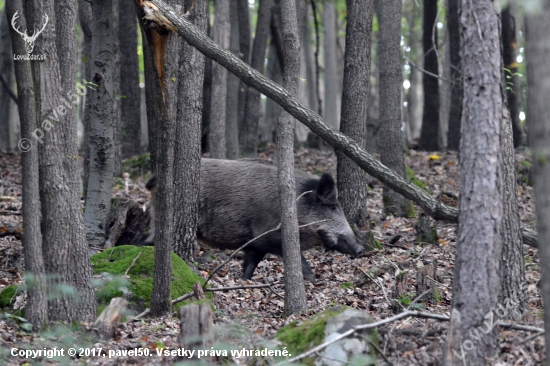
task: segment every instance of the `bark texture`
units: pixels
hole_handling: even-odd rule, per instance
[[[75,297],[64,293],[59,293],[48,301],[48,313],[50,321],[92,321],[96,315],[96,304],[94,290],[91,283],[92,271],[84,232],[79,190],[79,172],[80,164],[78,157],[76,119],[76,108],[69,108],[61,99],[74,100],[76,73],[76,5],[74,1],[63,0],[55,1],[26,1],[26,14],[29,28],[40,29],[43,23],[43,14],[50,15],[48,24],[37,40],[34,50],[35,54],[48,54],[46,60],[38,63],[33,63],[38,122],[44,131],[44,137],[39,154],[40,196],[42,207],[42,220],[43,250],[46,273],[51,276],[49,282],[50,290],[61,284],[71,285],[79,295]]]
[[[449,48],[451,68],[451,79],[453,83],[451,87],[451,99],[448,124],[447,149],[453,151],[458,151],[460,146],[460,129],[462,113],[462,82],[460,54],[459,12],[460,0],[447,0],[447,25],[449,40]]]
[[[226,109],[227,87],[227,70],[215,62],[212,67],[212,89],[209,132],[208,135],[210,157],[220,159],[226,158]],[[230,31],[230,21],[229,23],[230,11],[229,0],[215,0],[214,27],[214,42],[225,49],[229,49]]]
[[[283,257],[285,272],[284,280],[285,286],[285,302],[284,315],[299,314],[306,310],[307,304],[303,279],[296,202],[294,167],[294,117],[282,110],[278,120],[277,135],[277,146],[276,150],[278,167],[278,187],[281,210],[281,229],[283,249]],[[297,23],[296,6],[295,0],[281,0],[282,28],[285,65],[283,71],[283,86],[293,96],[297,98],[300,67],[300,43]]]
[[[120,93],[123,97],[120,101],[121,115],[120,123],[121,127],[121,133],[120,138],[122,159],[126,159],[133,156],[141,154],[141,103],[139,83],[139,67],[137,49],[138,36],[137,23],[134,6],[131,1],[123,0],[119,0],[119,28],[118,37],[119,41],[120,67]]]
[[[10,94],[13,82],[13,62],[12,43],[10,37],[10,24],[12,17],[6,16],[6,10],[0,11],[0,117],[0,150],[10,151],[12,149],[11,142],[11,137],[13,133],[10,118],[10,113],[11,101]],[[20,29],[26,29],[21,26]],[[26,54],[26,51],[20,54]]]
[[[227,73],[227,89],[226,112],[226,142],[227,148],[226,150],[228,159],[237,159],[239,155],[238,117],[239,111],[239,89],[240,81],[233,73]],[[238,10],[237,2],[235,0],[230,2],[230,33],[229,50],[238,57],[240,53]]]
[[[316,134],[332,146],[342,151],[364,170],[371,175],[409,199],[421,206],[424,211],[435,219],[458,222],[458,210],[443,204],[434,199],[430,194],[404,179],[375,159],[355,142],[348,137],[332,129],[319,115],[300,104],[298,100],[283,88],[248,66],[229,52],[222,49],[185,19],[177,14],[173,9],[160,0],[152,0],[159,10],[177,29],[179,35],[205,55],[221,64],[250,86],[259,90],[265,95],[273,100],[293,116],[308,127]],[[536,234],[530,229],[522,228],[522,236],[524,243],[536,247]]]
[[[201,123],[203,100],[202,96],[205,64],[205,58],[198,50],[184,41],[180,56],[180,74],[185,76],[179,79],[178,116],[176,126],[176,136],[179,137],[175,147],[175,160],[179,163],[174,166],[174,206],[179,208],[174,213],[174,250],[177,255],[188,261],[193,262],[197,244],[196,239],[197,218],[200,182],[201,130]],[[195,3],[194,10],[188,18],[198,29],[206,35],[208,3],[204,1]],[[185,9],[189,8],[195,0],[186,0]]]
[[[460,312],[462,321],[461,326],[462,339],[466,342],[477,329],[487,329],[484,325],[485,316],[495,310],[499,299],[500,284],[499,277],[499,261],[501,254],[501,242],[503,211],[502,198],[502,174],[500,164],[501,155],[500,143],[503,97],[501,85],[501,67],[499,19],[491,0],[473,1],[463,0],[461,8],[460,26],[461,34],[461,52],[464,80],[463,116],[461,126],[460,159],[460,207],[457,246],[453,282],[453,307]],[[483,365],[496,354],[497,329],[488,329],[481,339],[471,340],[476,346],[469,350],[455,350],[463,354],[468,365]]]
[[[355,140],[360,147],[365,148],[366,138],[366,127],[371,55],[371,44],[372,22],[374,7],[373,1],[361,1],[350,0],[346,2],[348,15],[346,31],[346,48],[344,68],[344,80],[342,96],[342,108],[340,132]],[[337,172],[339,200],[342,206],[345,216],[352,225],[356,223],[359,210],[365,208],[367,203],[367,178],[364,171],[350,160],[343,152],[337,150]]]
[[[45,269],[42,248],[42,236],[40,228],[41,217],[40,213],[39,188],[38,147],[35,143],[28,151],[22,153],[21,157],[22,171],[22,185],[23,193],[22,202],[24,235],[23,240],[23,249],[24,253],[27,291],[27,302],[25,310],[25,317],[33,326],[33,331],[40,331],[47,322],[47,294],[45,278]],[[35,95],[34,91],[31,66],[31,61],[20,61],[14,64],[18,95],[18,104],[22,138],[30,139],[31,134],[36,127]],[[20,0],[15,0],[6,3],[6,17],[10,20],[17,11],[20,15],[19,23],[22,29],[26,29],[26,21]],[[14,54],[25,54],[25,44],[19,34],[12,30],[11,37]],[[26,146],[21,145],[25,150],[27,150]]]
[[[239,39],[240,58],[246,63],[250,65],[252,39],[251,30],[251,24],[249,6],[248,0],[237,0]],[[245,116],[246,98],[248,86],[243,81],[239,80],[239,92],[238,103],[239,107],[238,114],[238,122],[239,130],[243,123]]]
[[[539,243],[550,243],[550,186],[547,182],[550,182],[550,126],[547,119],[550,114],[550,105],[547,100],[550,93],[550,80],[548,76],[548,68],[547,64],[550,57],[550,40],[548,36],[550,32],[550,1],[543,1],[540,8],[526,17],[526,47],[525,47],[527,63],[526,67],[527,73],[528,94],[527,114],[529,137],[529,145],[531,149],[533,158],[535,195],[536,199],[537,228],[539,235]],[[550,344],[550,245],[541,246],[539,251],[542,282],[542,293],[544,306],[545,333],[546,345]],[[550,347],[546,347],[546,359],[550,361]]]
[[[257,155],[258,139],[258,129],[261,103],[259,91],[253,88],[247,88],[246,97],[245,117],[241,129],[240,137],[241,151],[242,155],[246,157],[254,157]],[[251,67],[263,74],[265,63],[265,56],[269,34],[272,14],[274,4],[274,0],[260,0],[258,14],[258,18],[252,52]]]
[[[501,285],[500,304],[509,304],[508,308],[514,320],[518,321],[522,319],[524,312],[528,310],[525,275],[524,253],[522,239],[517,194],[517,183],[512,125],[509,111],[504,107],[503,113],[500,142],[502,151],[502,160],[501,164],[502,175],[503,209],[502,232],[502,252],[500,264],[500,281]]]
[[[325,0],[324,3],[323,22],[324,38],[324,59],[325,63],[324,72],[324,119],[332,126],[338,129],[339,125],[338,114],[338,102],[340,89],[338,84],[339,80],[338,76],[337,55],[337,40],[336,13],[334,1]]]
[[[380,27],[378,52],[379,64],[380,126],[378,144],[382,164],[393,170],[402,177],[406,179],[406,171],[404,159],[404,142],[402,128],[401,108],[402,104],[401,95],[403,79],[401,61],[401,24],[402,4],[401,0],[387,0],[379,3],[378,19]],[[384,185],[383,195],[384,210],[386,214],[402,217],[412,215],[412,203],[396,192]]]
[[[115,40],[118,35],[117,23],[113,18],[117,11],[116,1],[111,0],[107,1],[93,1],[92,10],[94,22],[91,63],[92,81],[96,86],[96,90],[89,94],[91,108],[89,142],[90,162],[86,201],[86,208],[84,218],[84,223],[87,241],[90,247],[103,248],[106,238],[111,205],[111,194],[114,170],[115,150],[114,137],[115,110],[114,83],[116,63],[115,48]]]
[[[435,77],[423,72],[424,103],[421,133],[419,143],[419,148],[423,150],[434,151],[439,149],[438,139],[439,127],[439,80]],[[436,26],[437,14],[437,0],[425,0],[423,4],[423,31],[422,40],[424,55],[424,70],[433,74],[439,75],[437,52],[437,30]]]

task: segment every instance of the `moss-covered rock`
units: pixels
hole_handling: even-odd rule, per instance
[[[111,279],[95,293],[103,305],[108,304],[113,297],[123,296],[122,288],[127,287],[132,296],[124,296],[130,299],[130,304],[132,308],[139,310],[145,306],[149,307],[153,285],[154,267],[154,247],[140,247],[125,245],[108,249],[91,257],[95,274],[109,273]],[[204,279],[193,272],[181,258],[172,252],[172,272],[171,295],[173,300],[191,291],[194,284],[198,282],[204,283]],[[125,283],[122,277],[128,269],[129,283]],[[135,258],[135,263],[131,265]]]
[[[277,334],[277,339],[285,345],[293,357],[343,333],[355,326],[372,322],[366,313],[349,307],[337,307],[326,311],[315,316],[311,319],[301,323],[293,322],[282,328]],[[375,360],[372,347],[361,337],[365,335],[376,344],[378,343],[378,335],[375,329],[363,332],[361,335],[347,337],[324,350],[320,353],[327,353],[327,359],[331,359],[330,355],[334,353],[338,354],[338,359],[347,360],[357,360],[357,357],[362,357],[360,364],[370,364],[372,360]],[[319,365],[324,364],[323,357],[312,356],[311,358],[307,358],[301,361],[307,365]]]

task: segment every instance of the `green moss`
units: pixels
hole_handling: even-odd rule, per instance
[[[15,294],[16,294],[18,290],[18,286],[16,285],[10,285],[3,289],[0,293],[0,308],[10,307],[10,309],[12,305],[15,300]]]
[[[349,282],[344,282],[346,283],[342,283],[340,286],[340,287],[345,289],[346,288],[351,288],[356,286],[354,284]]]
[[[416,177],[414,172],[411,168],[407,166],[406,169],[407,176],[410,181],[415,185],[431,194],[433,193],[427,188],[426,184],[421,181],[417,178]]]
[[[91,259],[95,274],[107,273],[114,275],[111,280],[106,282],[104,287],[97,291],[97,295],[100,300],[100,304],[108,304],[111,298],[121,296],[122,292],[121,288],[126,287],[132,292],[136,299],[136,302],[144,302],[145,306],[149,306],[153,286],[154,266],[154,247],[139,247],[128,245],[124,245],[109,249],[101,253],[94,255]],[[189,268],[185,262],[174,253],[172,253],[172,269],[171,298],[174,299],[192,291],[192,286],[197,282],[204,283],[204,279],[196,274]],[[129,283],[125,283],[121,277],[128,269]],[[139,256],[132,266],[132,262]],[[211,293],[206,295],[211,297]]]

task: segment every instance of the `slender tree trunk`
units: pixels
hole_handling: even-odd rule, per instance
[[[210,116],[210,123],[208,137],[209,141],[210,158],[222,159],[226,159],[226,109],[227,87],[227,70],[215,62],[212,67],[212,100]],[[229,0],[215,0],[214,29],[214,42],[225,49],[229,49],[230,27],[229,17],[230,15]]]
[[[42,226],[44,262],[51,288],[61,284],[73,286],[79,296],[75,297],[62,293],[56,294],[55,298],[49,299],[48,308],[49,319],[55,321],[90,321],[96,317],[95,295],[91,282],[92,271],[84,232],[79,190],[79,168],[76,123],[76,108],[63,102],[70,100],[74,103],[75,93],[76,67],[76,5],[74,1],[62,0],[56,1],[26,1],[26,12],[29,28],[40,29],[44,21],[43,14],[49,15],[49,22],[35,44],[34,53],[39,54],[48,54],[46,60],[33,64],[34,79],[38,113],[37,118],[44,132],[43,144],[40,145],[40,199],[42,206]]]
[[[501,124],[503,105],[502,100],[501,75],[502,69],[500,49],[499,18],[492,1],[486,0],[473,2],[464,0],[461,7],[460,29],[461,33],[461,56],[464,79],[464,94],[460,149],[460,207],[457,246],[453,282],[453,307],[459,311],[462,321],[460,332],[464,343],[476,329],[486,329],[486,315],[495,310],[499,299],[500,288],[499,273],[499,260],[501,256],[501,244],[503,209],[502,171],[500,166],[501,152],[500,146]],[[469,365],[485,365],[488,359],[495,356],[497,329],[493,328],[476,341],[474,348],[467,350],[456,350]],[[480,32],[484,38],[479,37]]]
[[[106,239],[108,222],[110,214],[112,185],[113,179],[115,153],[114,149],[115,109],[114,83],[116,65],[115,46],[115,38],[119,36],[114,19],[117,10],[115,0],[106,1],[93,1],[92,6],[94,30],[92,41],[92,54],[91,61],[93,77],[91,81],[97,86],[95,92],[89,94],[91,110],[90,129],[90,165],[88,187],[84,220],[87,241],[90,247],[103,248]]]
[[[438,140],[439,132],[439,79],[424,72],[423,77],[424,99],[423,117],[421,133],[419,143],[419,148],[423,150],[432,151],[439,149]],[[423,29],[423,35],[422,39],[424,54],[424,69],[433,74],[439,75],[437,52],[437,30],[436,26],[437,14],[437,0],[424,0]]]
[[[201,132],[201,150],[203,153],[209,151],[208,140],[208,135],[210,127],[211,93],[212,95],[212,68],[213,62],[210,58],[206,58],[205,62],[205,66],[203,88],[203,104]],[[208,19],[209,14],[207,12],[207,34],[211,39],[211,28],[210,23]]]
[[[239,47],[241,60],[250,65],[252,40],[251,31],[251,24],[249,6],[248,0],[237,0],[238,14],[239,42]],[[239,107],[238,112],[238,121],[239,131],[243,123],[245,116],[246,100],[247,90],[248,86],[244,82],[239,80],[239,92],[238,103]]]
[[[6,16],[6,10],[0,11],[0,99],[0,150],[11,151],[11,137],[13,134],[10,118],[11,99],[10,94],[13,82],[12,73],[13,75],[13,56],[10,35],[10,27],[9,22],[12,20]],[[26,50],[25,52],[21,54],[26,54]]]
[[[378,139],[378,145],[382,163],[406,179],[406,171],[405,167],[401,111],[402,70],[401,61],[401,24],[402,4],[401,0],[386,0],[379,3],[378,21],[380,26],[378,54],[380,67],[379,71],[380,118],[380,129]],[[384,186],[383,197],[385,213],[402,217],[411,215],[412,203],[386,186]]]
[[[91,58],[92,52],[92,34],[93,20],[91,3],[86,0],[79,0],[78,4],[79,20],[83,35],[83,46],[82,55],[84,66],[84,70],[83,79],[86,81],[91,81],[92,76],[91,72],[92,66]],[[83,132],[82,144],[80,149],[83,157],[83,168],[82,177],[83,193],[84,199],[87,196],[90,161],[89,143],[91,111],[90,99],[89,95],[84,95],[81,101],[83,112],[82,116]]]
[[[449,116],[447,143],[447,149],[451,151],[458,151],[460,144],[460,126],[462,114],[462,81],[460,55],[459,9],[460,0],[447,0],[447,26],[449,37],[450,58],[451,66],[451,79],[453,83],[451,87],[451,102]]]
[[[366,127],[370,72],[372,23],[374,8],[373,1],[363,1],[350,0],[346,2],[348,15],[346,33],[346,49],[344,69],[344,80],[342,98],[342,108],[340,132],[348,136],[364,148],[366,141]],[[337,150],[337,172],[339,199],[346,217],[351,224],[355,224],[360,210],[365,209],[367,202],[367,176],[362,170],[340,151]]]
[[[294,169],[294,118],[289,114],[283,111],[279,116],[277,131],[278,188],[281,207],[281,228],[283,247],[283,256],[285,272],[284,280],[285,284],[285,307],[284,312],[285,316],[302,313],[307,309],[307,304],[303,279],[297,214]],[[295,0],[281,0],[282,28],[284,47],[284,56],[285,64],[283,72],[283,87],[296,97],[298,92],[300,65],[300,45],[297,21]]]
[[[260,92],[253,88],[248,88],[246,98],[245,118],[242,125],[240,137],[241,151],[242,155],[246,157],[253,157],[257,155],[258,139],[258,127],[260,115]],[[258,18],[252,52],[251,67],[263,74],[265,63],[265,56],[271,21],[274,4],[274,0],[260,0],[258,14]]]
[[[550,95],[550,80],[548,76],[548,62],[550,53],[550,0],[540,2],[541,6],[526,17],[526,43],[525,47],[527,64],[526,66],[528,91],[527,106],[528,136],[533,158],[534,176],[534,183],[536,202],[537,226],[539,237],[539,243],[547,243],[539,249],[542,284],[541,289],[544,307],[545,333],[546,344],[550,346],[550,245],[550,188],[550,154],[549,150],[550,142],[550,126],[547,119],[550,114],[550,103],[548,103],[548,95]],[[550,347],[546,346],[546,360],[550,360]]]
[[[277,118],[280,114],[282,109],[277,103],[270,99],[267,98],[264,116],[261,120],[259,130],[259,141],[262,142],[271,143],[275,142],[275,133],[277,122]],[[273,42],[270,42],[268,53],[268,60],[266,73],[268,78],[279,85],[282,85],[282,70],[277,53],[277,49]]]
[[[121,176],[122,162],[122,156],[121,137],[123,133],[121,122],[121,102],[122,98],[120,80],[121,71],[120,62],[121,55],[120,51],[119,32],[119,16],[117,13],[119,10],[119,2],[127,2],[127,0],[113,0],[114,15],[111,17],[112,21],[109,27],[115,30],[112,47],[113,51],[113,56],[114,63],[112,85],[114,98],[112,107],[113,109],[113,148],[114,156],[113,163],[114,167],[113,172],[113,176]]]
[[[337,55],[337,44],[336,13],[334,1],[324,0],[323,24],[324,28],[324,58],[325,62],[324,75],[324,118],[329,124],[338,129],[339,125],[338,112],[338,90],[339,92],[338,84],[339,80],[338,76]]]
[[[516,60],[517,56],[517,31],[516,26],[517,10],[517,6],[513,0],[501,11],[502,33],[502,53],[505,71],[505,77],[504,81],[506,90],[506,98],[512,123],[514,147],[525,145],[526,136],[520,121],[519,116],[521,109],[521,90],[518,72],[518,64]]]
[[[122,158],[126,159],[141,153],[141,103],[139,83],[139,67],[137,50],[138,38],[137,21],[135,15],[135,10],[131,1],[123,0],[119,0],[119,32],[118,36],[119,40],[120,64],[120,94],[123,96],[120,102],[121,106],[121,118],[120,122],[121,128],[121,150]]]
[[[204,72],[205,66],[205,58],[198,50],[191,46],[187,42],[183,42],[183,46],[180,56],[180,75],[186,75],[180,79],[178,95],[178,117],[176,123],[176,133],[175,160],[180,162],[174,166],[174,206],[179,209],[174,211],[174,250],[178,256],[193,263],[197,244],[196,236],[200,181],[201,133],[201,126]],[[207,28],[207,21],[208,1],[200,1],[195,3],[194,10],[188,19],[200,30],[206,34]],[[185,9],[193,5],[194,0],[186,0]]]
[[[509,304],[508,309],[515,321],[521,320],[525,311],[528,310],[525,276],[524,254],[521,231],[517,194],[517,183],[513,139],[512,124],[508,110],[504,108],[503,113],[500,142],[502,151],[502,174],[503,210],[502,233],[502,253],[500,263],[500,281],[501,285],[500,304]]]
[[[153,287],[151,299],[151,313],[155,316],[167,315],[171,306],[170,295],[171,263],[174,218],[173,192],[174,184],[174,138],[176,114],[178,98],[178,84],[172,80],[179,80],[181,76],[178,72],[181,43],[179,37],[161,24],[146,20],[144,12],[138,5],[138,18],[142,32],[145,73],[147,114],[152,168],[157,180],[154,200],[155,204],[155,261]],[[173,0],[171,4],[176,5],[177,1]]]
[[[25,310],[25,317],[33,326],[33,331],[40,331],[47,322],[47,297],[45,277],[45,269],[42,248],[42,237],[40,229],[41,214],[40,216],[38,161],[38,147],[36,143],[21,155],[23,195],[23,229],[25,234],[23,238],[23,248],[25,260],[25,267],[27,291],[27,302]],[[18,104],[21,127],[21,138],[30,139],[32,133],[36,127],[36,120],[35,97],[32,76],[31,61],[19,61],[14,65],[18,94]],[[11,19],[17,11],[20,16],[19,23],[22,29],[27,29],[24,13],[19,0],[15,0],[6,3],[6,10],[7,18]],[[12,30],[11,37],[14,54],[25,54],[25,43],[19,34]]]
[[[238,117],[239,111],[239,88],[241,81],[233,74],[227,72],[227,90],[226,113],[226,131],[227,157],[229,159],[237,159],[239,155]],[[237,2],[235,0],[230,2],[230,35],[229,50],[238,57],[240,52],[238,10]]]

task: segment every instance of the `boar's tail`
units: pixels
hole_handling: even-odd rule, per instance
[[[151,193],[151,199],[149,204],[150,222],[150,227],[148,232],[141,236],[137,244],[139,246],[153,246],[155,237],[155,228],[154,224],[155,220],[154,199],[154,195],[155,191],[154,190],[156,186],[156,176],[154,176],[146,183],[146,187]]]

